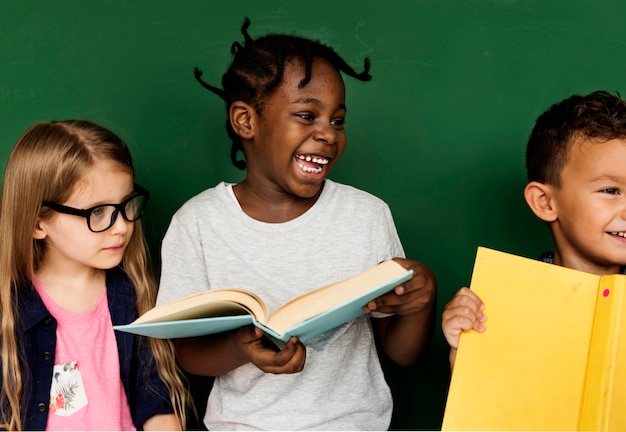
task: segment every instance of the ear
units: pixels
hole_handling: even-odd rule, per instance
[[[47,233],[45,229],[45,224],[42,223],[41,219],[38,219],[35,226],[33,233],[33,238],[38,240],[42,240],[47,237]]]
[[[231,126],[236,134],[243,139],[251,139],[254,134],[254,119],[256,112],[253,107],[242,101],[236,101],[231,104],[229,111],[229,119]]]
[[[524,196],[530,208],[536,216],[546,222],[554,222],[557,218],[557,210],[553,190],[554,192],[553,186],[534,181],[527,184],[524,190]]]

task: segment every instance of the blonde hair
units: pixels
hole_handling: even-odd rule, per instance
[[[85,120],[37,122],[20,137],[9,155],[3,178],[0,212],[0,325],[2,377],[2,387],[0,391],[0,426],[12,430],[21,430],[23,426],[22,416],[24,400],[23,373],[20,367],[20,349],[15,331],[17,320],[16,308],[20,291],[30,287],[30,279],[41,262],[45,249],[45,243],[32,237],[37,220],[48,218],[51,210],[41,206],[42,201],[63,202],[68,199],[76,183],[83,178],[96,161],[109,161],[129,172],[134,178],[135,172],[129,149],[121,139],[105,128]],[[121,266],[135,287],[137,312],[141,314],[155,305],[157,284],[140,221],[136,221],[133,235],[127,247]],[[176,363],[172,341],[151,339],[150,343],[161,378],[168,387],[172,404],[181,427],[184,428],[186,407],[189,398],[183,376]]]

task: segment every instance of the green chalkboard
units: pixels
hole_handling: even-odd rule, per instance
[[[469,283],[476,246],[483,245],[532,257],[552,245],[546,228],[531,215],[523,200],[525,143],[535,118],[550,104],[571,94],[601,89],[626,92],[626,3],[620,0],[420,0],[404,1],[320,0],[316,2],[169,0],[136,1],[4,0],[0,1],[0,160],[4,161],[15,140],[30,124],[43,119],[87,118],[114,129],[130,143],[136,161],[139,182],[153,192],[146,221],[152,251],[157,259],[160,240],[174,211],[191,196],[223,180],[237,182],[243,174],[230,165],[222,101],[199,86],[193,78],[193,67],[201,67],[206,80],[217,84],[229,60],[230,43],[241,39],[239,28],[245,15],[252,19],[251,35],[273,32],[293,32],[329,43],[357,69],[365,56],[371,57],[373,80],[367,84],[346,79],[349,113],[347,121],[348,149],[332,175],[335,180],[351,184],[380,196],[391,206],[407,255],[431,265],[439,279],[439,312],[457,289]],[[392,427],[406,429],[439,429],[448,381],[447,346],[438,327],[431,349],[417,365],[403,369],[384,362],[396,402]]]

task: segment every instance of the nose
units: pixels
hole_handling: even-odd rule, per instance
[[[327,144],[333,144],[337,142],[338,131],[330,124],[325,126],[321,126],[314,132],[313,137],[315,141],[321,142]]]
[[[129,224],[131,224],[134,222],[127,222],[125,218],[121,214],[120,210],[116,210],[115,216],[115,220],[113,224],[110,229],[111,234],[123,234],[127,232],[129,228]]]

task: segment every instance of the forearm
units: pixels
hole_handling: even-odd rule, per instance
[[[217,376],[233,370],[249,361],[237,348],[234,335],[230,333],[210,336],[180,339],[176,340],[176,352],[178,361],[181,367],[186,371],[192,374],[204,376]]]
[[[409,365],[418,359],[429,345],[433,335],[435,323],[436,301],[433,302],[417,312],[405,315],[395,315],[385,318],[373,320],[378,339],[381,347],[389,358],[398,365],[405,366]]]
[[[143,430],[148,431],[168,431],[183,430],[176,417],[174,414],[160,414],[152,417],[145,422],[143,426]]]

